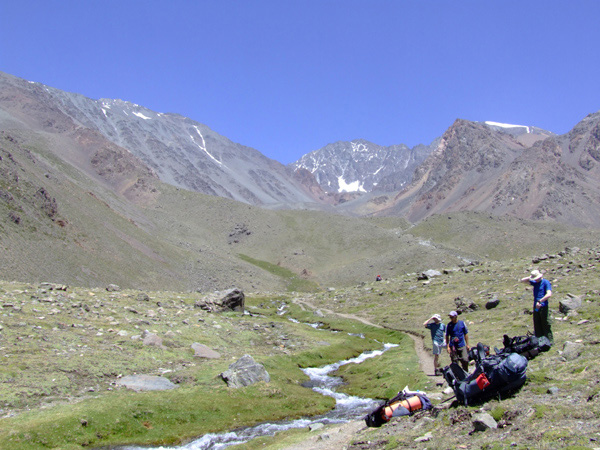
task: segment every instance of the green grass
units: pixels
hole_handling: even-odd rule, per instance
[[[399,346],[386,351],[383,355],[365,361],[358,365],[354,364],[349,364],[341,366],[336,373],[349,383],[338,390],[351,395],[370,398],[387,399],[391,398],[407,385],[413,390],[419,389],[424,391],[428,381],[426,375],[420,370],[419,363],[414,351],[414,342],[404,334],[399,341]]]
[[[197,295],[172,292],[149,292],[150,301],[138,301],[136,291],[109,293],[105,291],[70,288],[67,292],[41,290],[30,285],[5,283],[0,290],[1,299],[19,314],[4,312],[0,317],[4,342],[15,342],[2,347],[3,363],[0,367],[0,393],[3,407],[18,411],[18,415],[0,420],[0,448],[23,449],[55,448],[72,449],[122,444],[173,445],[209,432],[218,432],[262,422],[323,413],[333,407],[335,401],[300,385],[308,379],[300,368],[324,365],[354,357],[367,350],[381,349],[381,342],[400,342],[402,334],[335,317],[318,317],[294,304],[284,295],[273,297],[247,297],[247,308],[254,313],[252,320],[238,313],[210,314],[194,307]],[[217,375],[243,353],[251,353],[269,372],[272,381],[237,390],[228,388]],[[142,373],[163,374],[180,384],[177,389],[161,392],[134,393],[122,388],[115,391],[113,383],[120,374]],[[194,361],[190,348],[192,342],[203,343],[224,354],[220,360]],[[140,339],[131,339],[145,328],[163,337],[164,348],[143,346]],[[289,317],[308,322],[321,322],[322,329],[315,329],[303,323],[291,323]],[[285,316],[277,315],[282,302],[288,306]],[[151,311],[160,309],[160,316],[149,315]],[[65,401],[72,396],[76,402]],[[118,330],[128,332],[123,337]]]
[[[279,265],[270,263],[266,261],[262,261],[243,254],[238,254],[239,258],[264,270],[283,279],[286,284],[288,292],[316,292],[319,290],[319,286],[314,282],[303,278],[290,270]]]

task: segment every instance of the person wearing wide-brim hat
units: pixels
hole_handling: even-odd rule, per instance
[[[432,352],[434,356],[434,375],[441,375],[441,369],[439,369],[439,357],[445,344],[445,332],[446,326],[442,322],[441,316],[439,314],[435,314],[422,324],[430,330],[432,339]]]
[[[521,282],[530,283],[533,287],[533,295],[534,299],[533,306],[533,313],[534,333],[536,337],[546,336],[553,344],[553,336],[549,319],[549,314],[548,301],[552,294],[552,287],[550,281],[544,278],[541,272],[536,269],[531,272],[530,276],[519,279]]]

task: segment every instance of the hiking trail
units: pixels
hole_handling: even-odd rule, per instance
[[[359,433],[367,428],[363,420],[355,420],[341,424],[327,427],[324,432],[315,434],[302,441],[287,447],[282,447],[282,450],[341,450],[346,449]],[[433,356],[425,347],[423,337],[409,332],[403,331],[414,341],[415,351],[419,359],[421,369],[426,375],[431,376],[434,372]],[[324,308],[318,308],[314,305],[305,299],[295,299],[292,301],[303,309],[319,310],[325,313],[348,319],[359,321],[367,325],[379,328],[385,328],[362,317],[351,314],[340,313]]]

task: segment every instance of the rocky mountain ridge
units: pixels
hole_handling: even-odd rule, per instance
[[[596,166],[599,159],[598,114],[592,114],[562,137],[535,127],[458,119],[443,135],[428,146],[420,145],[411,149],[402,144],[385,147],[360,139],[349,142],[337,142],[310,153],[286,167],[251,148],[232,142],[204,125],[179,115],[158,113],[138,105],[120,100],[94,100],[0,73],[0,124],[4,130],[15,128],[52,137],[51,152],[128,198],[140,202],[149,201],[153,194],[152,180],[158,180],[180,188],[272,209],[315,209],[356,216],[402,216],[415,223],[433,214],[470,210],[530,219],[549,219],[579,226],[596,226],[600,213],[599,175]]]
[[[295,181],[285,166],[266,157],[256,150],[233,142],[215,132],[205,125],[179,115],[158,113],[141,106],[126,101],[105,99],[93,100],[78,94],[69,93],[37,83],[30,82],[5,74],[0,74],[0,123],[4,128],[17,127],[29,127],[61,137],[71,137],[75,134],[93,135],[94,141],[101,149],[119,147],[123,159],[126,152],[146,166],[146,170],[162,180],[177,187],[257,205],[272,206],[314,202],[310,192]],[[84,154],[92,152],[89,147],[92,143],[82,138],[69,145],[70,162],[85,170],[89,170],[89,162]]]
[[[600,112],[588,116],[569,133],[563,136],[540,137],[530,146],[524,145],[519,138],[507,133],[499,133],[484,124],[458,120],[443,134],[438,146],[424,163],[417,168],[412,183],[395,196],[372,199],[373,209],[377,214],[406,216],[410,221],[418,221],[433,214],[445,213],[453,211],[484,211],[499,215],[507,214],[522,218],[541,220],[548,219],[580,226],[595,226],[600,218],[600,200],[598,164],[599,146]]]

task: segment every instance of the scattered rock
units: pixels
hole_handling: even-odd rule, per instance
[[[222,373],[221,376],[228,386],[233,388],[237,388],[254,384],[260,381],[264,381],[268,383],[270,381],[270,377],[265,368],[254,360],[250,355],[245,355],[230,365],[228,370]]]
[[[453,300],[455,301],[456,309],[457,313],[460,314],[465,313],[470,311],[474,311],[478,309],[478,305],[471,300],[461,297],[457,297]]]
[[[473,416],[472,422],[474,426],[474,431],[485,431],[488,429],[496,429],[498,426],[495,420],[490,414],[486,413],[478,413]]]
[[[573,360],[579,357],[583,349],[583,345],[580,343],[576,343],[568,341],[564,344],[562,356],[568,361]]]
[[[581,307],[582,303],[581,297],[574,296],[570,296],[567,298],[559,301],[559,311],[564,314],[568,314],[569,312],[574,311]]]
[[[153,346],[164,348],[162,338],[157,335],[146,330],[142,335],[144,345]]]
[[[486,303],[485,308],[489,310],[494,308],[497,307],[500,302],[501,301],[497,298],[495,298],[490,300]]]
[[[114,284],[110,284],[106,287],[106,291],[111,292],[119,292],[121,289],[118,285]]]
[[[211,359],[217,359],[221,357],[220,353],[216,352],[205,345],[198,343],[194,343],[190,346],[194,351],[194,357],[204,358]]]
[[[323,423],[313,423],[308,426],[310,432],[316,431],[325,427]]]
[[[117,381],[117,385],[121,385],[133,390],[138,391],[169,390],[178,387],[166,378],[157,376],[141,375],[125,376]]]
[[[426,434],[415,439],[414,438],[414,442],[425,442],[430,441],[433,437],[432,433],[430,432],[426,433]]]
[[[442,274],[442,273],[436,270],[430,269],[429,270],[422,272],[417,278],[417,280],[429,280],[434,277],[443,275]]]
[[[139,301],[149,301],[150,299],[150,297],[145,293],[139,293],[136,298],[138,302]]]
[[[560,390],[556,387],[550,387],[547,391],[547,393],[553,395],[557,395],[559,391]]]

